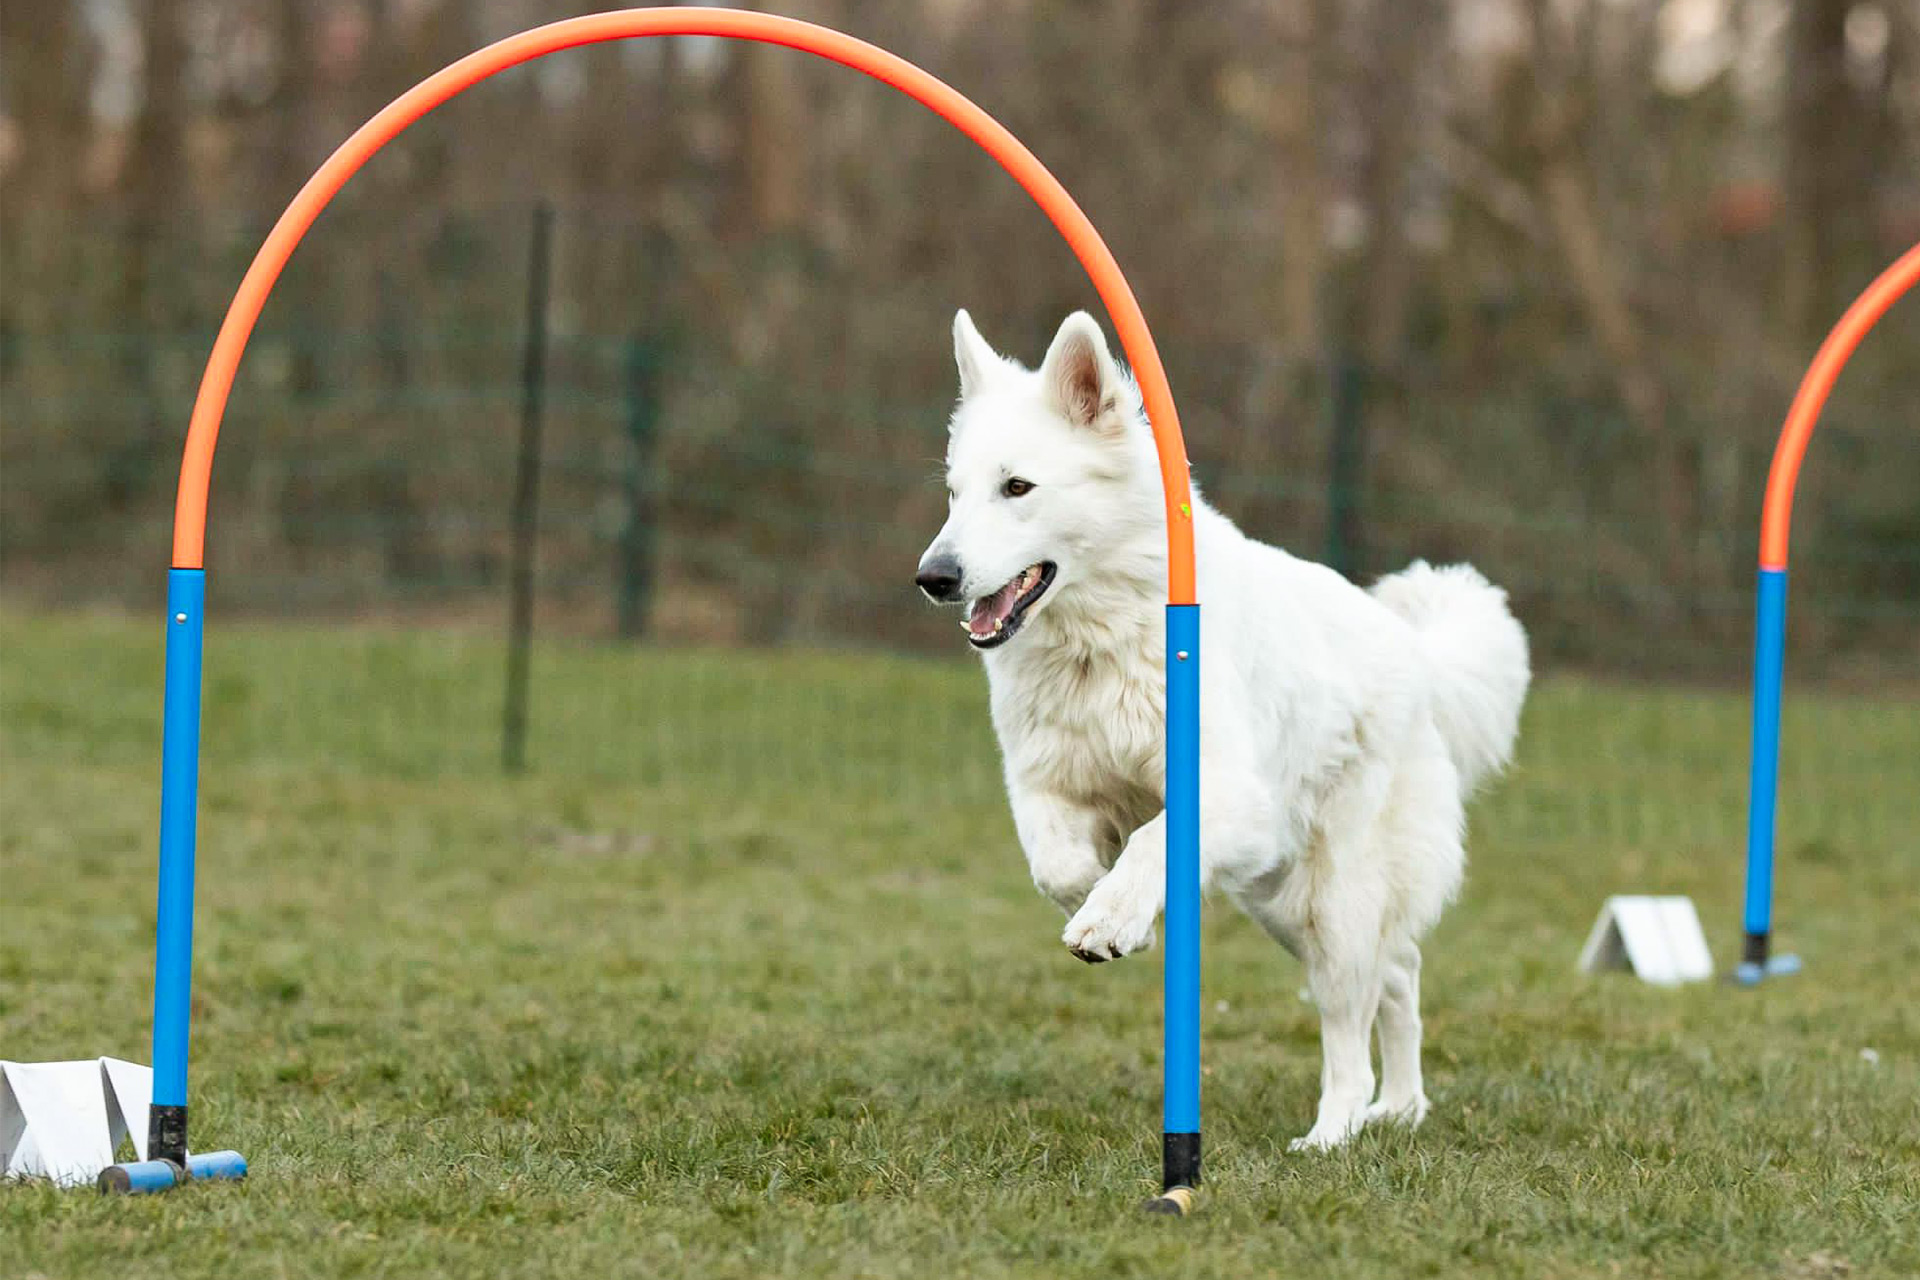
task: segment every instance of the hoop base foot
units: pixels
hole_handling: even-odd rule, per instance
[[[1798,955],[1786,954],[1768,957],[1764,960],[1751,960],[1742,962],[1730,976],[1735,984],[1748,987],[1757,986],[1767,978],[1788,976],[1799,973],[1803,967]]]
[[[244,1157],[233,1150],[190,1155],[185,1166],[166,1159],[129,1162],[110,1166],[99,1174],[96,1185],[102,1194],[148,1194],[162,1192],[191,1181],[230,1180],[237,1181],[245,1178],[248,1169]]]
[[[1185,1217],[1191,1213],[1195,1199],[1195,1190],[1189,1187],[1178,1186],[1170,1188],[1158,1196],[1149,1199],[1142,1204],[1143,1211],[1152,1215]]]

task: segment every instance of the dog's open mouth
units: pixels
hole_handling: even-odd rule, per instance
[[[1018,631],[1029,608],[1047,591],[1054,579],[1057,566],[1052,562],[1040,562],[1029,567],[993,594],[974,601],[963,624],[971,644],[978,649],[990,649],[1006,642]]]

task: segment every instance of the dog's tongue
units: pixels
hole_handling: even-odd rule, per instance
[[[982,598],[975,602],[968,619],[969,632],[976,638],[984,639],[992,636],[1010,613],[1019,595],[1019,579],[1015,579],[992,596]]]

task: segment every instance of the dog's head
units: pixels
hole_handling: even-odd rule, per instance
[[[976,649],[997,649],[1053,603],[1071,597],[1102,573],[1161,516],[1153,485],[1156,465],[1134,385],[1113,360],[1098,324],[1083,311],[1063,321],[1038,370],[1029,370],[992,350],[963,309],[953,323],[961,396],[951,421],[946,470],[950,516],[919,562],[916,584],[936,602],[964,605],[967,639]]]

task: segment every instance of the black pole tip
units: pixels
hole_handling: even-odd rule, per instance
[[[154,1104],[149,1110],[149,1132],[147,1152],[150,1160],[164,1160],[183,1167],[187,1161],[187,1109],[185,1105]]]
[[[1200,1179],[1201,1147],[1199,1132],[1179,1133],[1163,1133],[1163,1166],[1162,1187],[1167,1190],[1198,1187]]]

